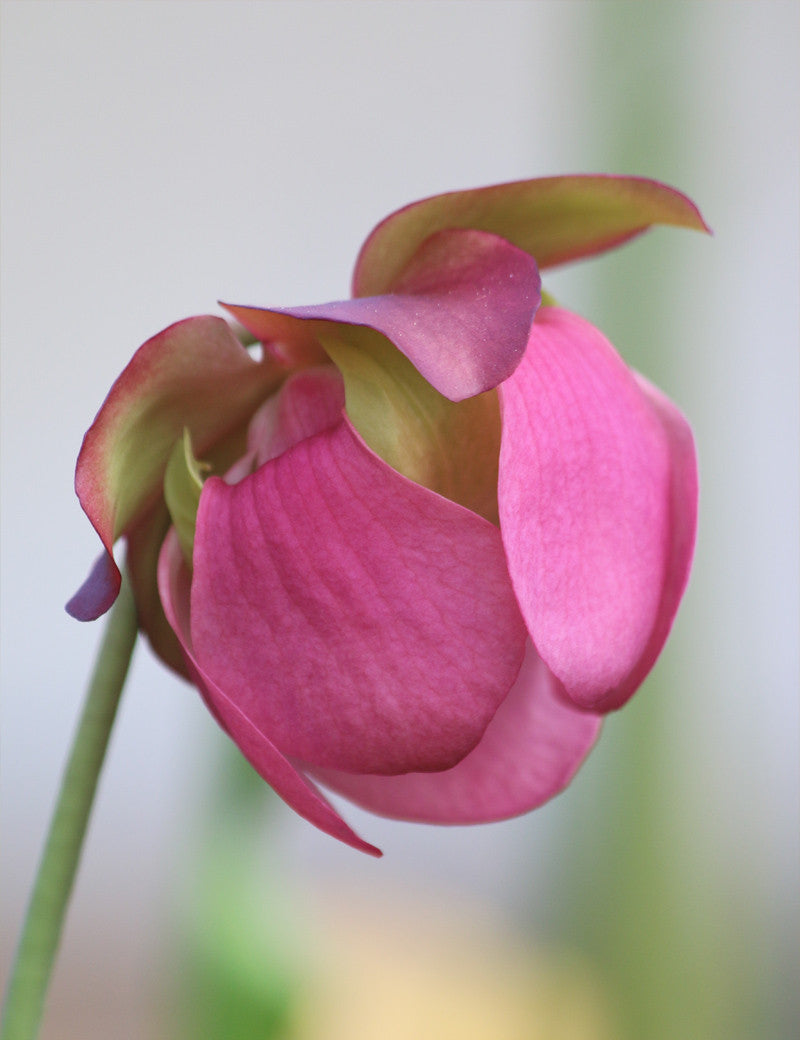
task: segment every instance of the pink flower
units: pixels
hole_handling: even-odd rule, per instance
[[[471,823],[516,815],[542,804],[568,783],[596,738],[602,714],[625,704],[652,667],[666,639],[688,577],[695,532],[697,484],[692,432],[674,405],[625,365],[599,330],[559,306],[541,306],[539,269],[615,247],[656,222],[705,229],[693,203],[671,188],[643,179],[592,176],[547,178],[437,196],[393,213],[372,232],[357,259],[351,300],[281,311],[230,305],[228,310],[264,347],[256,361],[220,317],[196,317],[177,323],[143,344],[114,385],[86,436],[77,463],[76,493],[107,549],[67,609],[79,619],[94,619],[110,607],[121,584],[111,548],[122,535],[142,627],[161,658],[196,684],[215,718],[267,782],[295,809],[321,829],[364,851],[377,851],[357,836],[320,792],[316,780],[379,814],[426,822]]]

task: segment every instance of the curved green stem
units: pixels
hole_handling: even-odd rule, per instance
[[[137,620],[133,598],[127,583],[123,581],[122,589],[109,618],[68,762],[24,924],[8,988],[0,1040],[34,1040],[39,1030],[47,989],[78,864],[99,775],[137,636]]]

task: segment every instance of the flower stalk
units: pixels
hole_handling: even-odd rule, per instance
[[[34,1040],[40,1027],[47,990],[78,865],[99,776],[104,760],[110,734],[135,645],[138,627],[135,605],[128,583],[124,582],[111,614],[98,655],[83,711],[70,754],[26,916],[7,990],[0,1040]]]

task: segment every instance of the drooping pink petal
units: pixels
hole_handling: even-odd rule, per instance
[[[540,280],[535,261],[526,253],[499,237],[476,230],[444,230],[420,243],[381,296],[266,312],[229,305],[228,310],[253,333],[277,342],[290,338],[299,343],[303,332],[286,321],[292,318],[309,322],[306,335],[324,341],[325,325],[315,327],[316,322],[362,326],[375,330],[393,342],[428,382],[451,401],[459,401],[495,387],[510,375],[524,352],[529,327],[540,301]]]
[[[442,194],[413,203],[388,216],[374,229],[362,247],[354,270],[353,291],[354,296],[376,296],[391,290],[393,283],[425,238],[444,228],[474,228],[500,235],[535,257],[540,269],[594,254],[615,247],[657,223],[709,231],[698,210],[685,195],[663,184],[645,178],[598,175],[573,175],[541,178]]]
[[[500,518],[509,569],[522,612],[537,650],[577,705],[595,711],[608,711],[624,703],[644,678],[666,638],[688,575],[694,543],[697,485],[693,442],[687,424],[676,408],[634,376],[601,333],[582,318],[549,306],[537,314],[525,359],[501,390],[503,417],[499,486]]]
[[[85,437],[76,466],[75,485],[82,507],[100,536],[108,554],[66,608],[80,620],[92,620],[107,610],[118,594],[120,575],[111,555],[113,542],[157,502],[167,458],[185,426],[190,426],[197,451],[203,453],[241,424],[258,404],[284,377],[285,367],[270,359],[255,362],[220,318],[208,316],[187,319],[164,330],[141,346],[112,388]]]
[[[517,677],[527,636],[508,577],[499,529],[477,515],[401,477],[368,449],[346,420],[299,443],[234,486],[212,477],[204,485],[196,525],[191,613],[193,651],[205,674],[229,693],[243,713],[287,755],[341,770],[388,773],[449,768],[473,748]]]
[[[569,706],[559,688],[559,684],[529,643],[523,667],[513,688],[493,718],[476,748],[453,768],[438,773],[410,773],[398,776],[360,775],[310,767],[310,773],[326,785],[372,812],[411,821],[442,824],[471,824],[503,819],[535,809],[567,786],[593,744],[600,726],[599,717]]]
[[[205,673],[197,660],[192,647],[189,620],[191,578],[182,555],[176,534],[171,529],[162,547],[158,570],[159,590],[167,617],[181,643],[192,678],[218,722],[231,737],[248,760],[262,777],[295,811],[325,832],[362,851],[379,857],[381,851],[362,840],[347,825],[311,781],[290,762],[231,697]]]

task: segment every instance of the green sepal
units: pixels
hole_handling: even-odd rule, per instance
[[[710,231],[696,206],[687,196],[664,184],[641,177],[594,175],[570,175],[533,179],[438,195],[407,205],[383,220],[371,233],[361,248],[353,278],[354,296],[373,296],[392,291],[392,286],[422,242],[437,231],[446,228],[471,228],[496,234],[534,256],[540,270],[613,249],[655,224],[668,225]]]
[[[344,378],[347,415],[368,446],[394,469],[411,480],[497,524],[497,495],[501,424],[497,393],[494,389],[456,403],[442,396],[386,337],[370,328],[319,322],[318,338]]]
[[[167,464],[164,479],[164,497],[186,562],[191,568],[193,556],[193,547],[197,514],[204,477],[211,470],[208,464],[198,461],[193,453],[189,429],[184,427],[183,436],[174,445]]]

